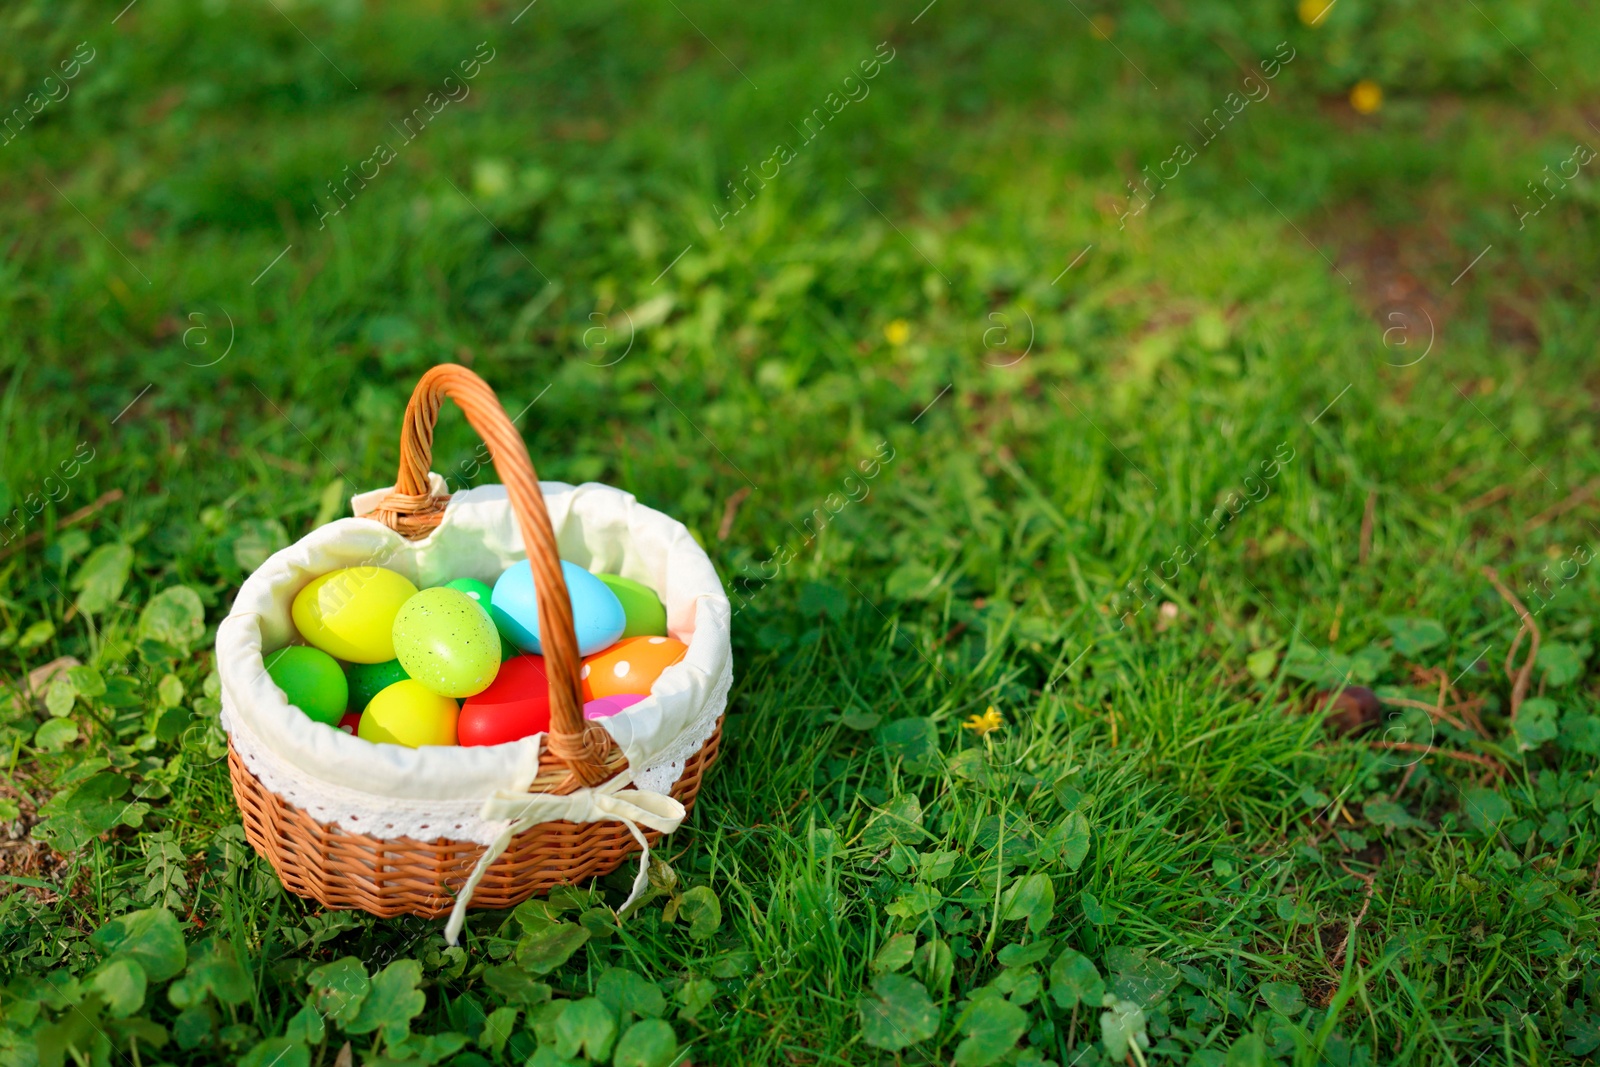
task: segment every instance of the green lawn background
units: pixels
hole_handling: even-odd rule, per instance
[[[1596,935],[1600,730],[1592,658],[1596,183],[1578,148],[1598,146],[1593,20],[1568,5],[1473,0],[1467,6],[1337,1],[1314,27],[1289,3],[803,5],[253,2],[21,3],[1,10],[0,329],[3,510],[13,516],[0,563],[0,656],[15,693],[4,714],[1,1048],[10,1062],[334,1063],[347,1039],[357,1062],[816,1062],[1539,1063],[1581,1060],[1600,1046]],[[547,479],[608,481],[688,523],[740,598],[726,758],[664,856],[676,881],[618,929],[605,916],[625,878],[516,913],[476,913],[462,953],[446,952],[436,923],[323,913],[288,895],[243,844],[222,764],[210,636],[249,567],[393,477],[400,412],[422,368],[464,361],[495,384]],[[1490,566],[1533,612],[1542,645],[1514,722],[1506,660],[1519,620],[1483,569]],[[1356,737],[1324,725],[1318,693],[1347,682],[1375,687],[1387,717]],[[462,419],[445,415],[434,466],[458,485],[492,480]],[[40,705],[19,690],[28,671],[66,654],[88,665]],[[1262,62],[1293,54],[1211,142],[1202,124],[1262,82]],[[729,186],[782,156],[793,155],[727,219]],[[335,215],[330,185],[393,153]],[[1357,115],[1347,96],[1365,78],[1386,94],[1376,114]],[[1195,155],[1174,177],[1129,194],[1183,145]],[[982,739],[961,723],[993,706],[1006,725]],[[563,961],[547,945],[577,928],[590,939]]]

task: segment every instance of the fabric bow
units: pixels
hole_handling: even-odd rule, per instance
[[[485,851],[457,897],[445,929],[446,940],[453,947],[457,942],[471,897],[493,862],[507,849],[514,836],[541,822],[558,821],[586,823],[614,820],[622,823],[642,848],[640,864],[630,894],[619,911],[625,910],[643,893],[647,885],[650,848],[640,825],[668,834],[675,830],[687,815],[682,803],[665,794],[636,790],[622,790],[632,777],[624,773],[597,787],[580,789],[566,795],[499,791],[487,797],[479,817],[504,823],[501,829]]]

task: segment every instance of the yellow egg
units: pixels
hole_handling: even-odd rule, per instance
[[[455,699],[434,693],[416,680],[406,679],[392,684],[375,695],[359,719],[358,736],[367,741],[401,745],[413,748],[424,746],[448,746],[457,744],[457,722],[459,706]]]
[[[372,566],[338,569],[314,579],[296,595],[292,607],[292,619],[307,643],[339,659],[360,664],[384,663],[396,658],[392,634],[394,620],[402,605],[419,590],[408,580],[394,571]]]

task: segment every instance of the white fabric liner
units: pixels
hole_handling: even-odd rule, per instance
[[[343,566],[380,565],[396,571],[424,588],[465,576],[492,583],[506,567],[527,557],[504,486],[486,485],[453,494],[438,528],[426,538],[410,542],[375,520],[359,517],[331,522],[274,555],[247,579],[217,633],[217,663],[222,685],[222,723],[247,767],[268,788],[322,822],[378,838],[455,839],[504,848],[509,824],[507,797],[526,792],[537,772],[541,735],[498,746],[409,748],[374,744],[311,720],[289,703],[264,670],[262,655],[300,639],[289,614],[294,595],[314,577]],[[682,524],[606,485],[542,482],[543,492],[562,558],[597,573],[620,574],[651,587],[666,605],[669,634],[689,646],[684,659],[661,674],[648,698],[602,721],[629,760],[631,782],[639,792],[665,794],[714,731],[732,685],[729,602],[711,561]],[[564,799],[568,815],[583,821],[618,819],[638,831],[606,798],[618,788],[614,783]],[[352,498],[356,516],[367,514],[390,489],[379,489]],[[444,493],[443,479],[430,474],[435,493]]]

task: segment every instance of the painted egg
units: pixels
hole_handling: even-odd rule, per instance
[[[393,643],[398,661],[410,677],[442,696],[463,697],[479,693],[492,683],[501,664],[499,636],[487,613],[467,594],[444,586],[422,590],[406,601],[393,621]]]
[[[663,671],[683,658],[687,650],[684,644],[672,638],[655,636],[626,639],[598,654],[586,658],[580,672],[583,700],[587,702],[606,697],[627,694],[648,695],[654,683]]]
[[[396,658],[383,663],[371,664],[350,664],[345,670],[349,686],[349,711],[361,712],[376,694],[395,682],[410,677]]]
[[[626,617],[619,598],[597,576],[564,560],[561,565],[569,593],[580,655],[589,655],[606,648],[618,640],[626,625]],[[542,654],[537,603],[531,567],[526,560],[509,567],[496,582],[492,596],[492,606],[499,610],[496,616],[512,643],[524,651]]]
[[[348,685],[343,671],[333,657],[318,649],[306,646],[290,646],[268,654],[264,660],[267,673],[284,693],[287,700],[315,721],[330,725],[337,724],[345,711],[348,699]]]
[[[463,746],[500,744],[548,731],[550,724],[549,692],[543,657],[536,655],[518,655],[504,663],[494,681],[488,688],[464,701],[458,723],[458,742]]]
[[[454,589],[464,593],[477,602],[487,611],[490,605],[492,594],[492,589],[487,583],[471,578],[458,578],[445,583],[444,587]]]
[[[585,720],[596,720],[606,718],[616,714],[628,707],[647,699],[645,696],[636,694],[623,694],[601,698],[585,703],[583,710]]]
[[[388,743],[414,748],[425,746],[447,746],[456,744],[458,704],[453,698],[435,693],[416,680],[406,679],[388,686],[374,697],[360,716],[358,734],[362,739],[376,743]]]
[[[472,578],[460,578],[446,583],[446,587],[459,590],[473,599],[489,614],[500,635],[501,645],[501,658],[504,662],[519,654],[520,650],[507,638],[507,626],[496,616],[504,614],[492,607],[492,588],[486,583]]]
[[[351,735],[359,735],[359,726],[361,718],[361,714],[354,712],[348,712],[339,721],[337,728]]]
[[[597,576],[618,598],[623,607],[626,619],[622,638],[641,636],[665,636],[667,632],[666,610],[661,601],[649,587],[641,583],[618,575],[598,574]]]
[[[379,567],[368,566],[338,569],[314,579],[294,597],[291,614],[296,627],[309,644],[341,660],[369,664],[382,663],[396,658],[392,637],[393,622],[401,607],[418,589],[399,573]]]

